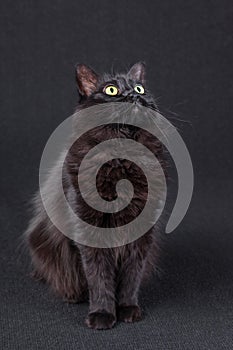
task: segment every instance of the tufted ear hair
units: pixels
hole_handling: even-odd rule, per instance
[[[135,81],[143,83],[145,82],[145,63],[143,62],[139,62],[135,64],[131,67],[131,68],[128,73],[129,78]]]
[[[91,68],[86,65],[82,64],[78,64],[76,67],[76,79],[78,86],[79,91],[81,95],[88,96],[89,96],[96,90],[98,81],[98,76]]]

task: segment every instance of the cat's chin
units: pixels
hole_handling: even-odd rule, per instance
[[[141,110],[142,106],[141,104],[135,101],[136,102],[132,102],[132,108],[133,112],[137,113]]]

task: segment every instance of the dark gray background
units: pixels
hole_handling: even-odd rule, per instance
[[[0,3],[1,101],[1,147],[0,222],[1,226],[0,267],[1,289],[0,309],[2,349],[121,349],[231,349],[233,342],[232,322],[233,269],[232,202],[233,192],[232,175],[233,171],[232,152],[233,148],[232,133],[232,19],[233,5],[231,1],[189,1],[185,0],[167,1],[60,1],[11,1],[7,0]],[[87,310],[87,305],[68,305],[53,296],[44,286],[29,278],[30,269],[29,260],[20,243],[20,238],[29,218],[26,204],[38,185],[38,166],[45,142],[57,125],[72,113],[77,102],[77,95],[74,77],[74,67],[77,62],[87,63],[101,72],[110,70],[113,64],[116,69],[124,69],[139,60],[144,60],[147,64],[148,84],[158,100],[162,112],[177,126],[187,145],[192,158],[195,175],[195,189],[192,203],[184,221],[167,239],[160,276],[152,281],[141,293],[141,301],[145,314],[144,320],[134,325],[119,324],[111,331],[99,332],[86,329],[83,323]]]

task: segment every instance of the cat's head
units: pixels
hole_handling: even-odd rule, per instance
[[[78,64],[76,68],[76,78],[79,92],[81,97],[80,102],[80,107],[83,108],[95,105],[95,104],[113,102],[125,102],[136,103],[155,109],[156,105],[152,96],[145,86],[145,63],[139,62],[132,66],[128,73],[124,74],[107,74],[99,75],[89,67],[83,64]]]

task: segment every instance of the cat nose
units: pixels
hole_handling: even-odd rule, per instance
[[[139,96],[134,94],[132,96],[132,100],[136,102],[138,99],[139,101]]]
[[[128,95],[127,98],[129,100],[133,102],[135,102],[139,100],[139,98],[138,94],[132,93]]]

